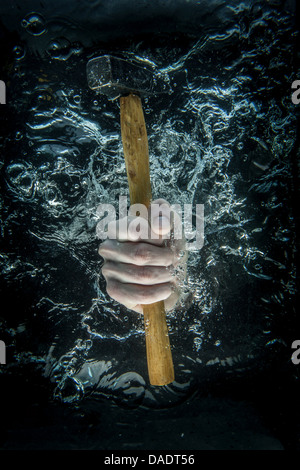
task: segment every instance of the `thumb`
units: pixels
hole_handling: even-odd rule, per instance
[[[157,216],[152,219],[151,227],[152,231],[159,235],[166,235],[170,233],[170,220],[168,217],[164,216]]]
[[[159,235],[164,236],[168,235],[171,231],[170,212],[170,206],[166,201],[162,200],[158,200],[151,204],[151,228],[153,232]]]

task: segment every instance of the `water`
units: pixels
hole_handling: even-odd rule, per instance
[[[7,84],[7,106],[1,108],[1,281],[2,289],[1,338],[6,344],[7,364],[0,369],[1,381],[13,396],[25,380],[24,402],[43,402],[45,419],[49,419],[46,403],[61,403],[73,410],[70,427],[89,421],[99,411],[99,404],[117,415],[125,410],[180,410],[183,403],[198,403],[212,395],[221,399],[219,386],[228,400],[244,397],[261,400],[258,408],[272,407],[267,399],[271,389],[288,416],[278,431],[272,419],[269,424],[282,440],[288,428],[287,446],[296,440],[284,394],[274,391],[281,378],[295,390],[300,370],[291,363],[291,344],[297,337],[295,326],[296,267],[297,119],[298,110],[291,100],[291,85],[297,76],[294,2],[180,2],[153,2],[146,12],[140,4],[133,16],[130,7],[125,15],[119,1],[102,7],[101,2],[84,2],[76,10],[68,4],[49,8],[33,2],[13,3],[10,9],[1,6],[6,44],[2,76]],[[205,243],[201,251],[189,254],[188,285],[191,296],[189,304],[167,315],[177,380],[164,388],[149,386],[146,364],[143,320],[134,313],[126,311],[107,296],[104,281],[100,274],[101,260],[97,253],[96,210],[99,203],[117,203],[119,195],[128,195],[127,182],[120,135],[119,104],[88,89],[85,69],[88,59],[104,53],[111,53],[127,59],[134,58],[153,68],[167,80],[172,93],[143,99],[149,141],[153,195],[175,203],[205,204]],[[174,18],[180,18],[174,34],[174,22]],[[12,401],[19,412],[18,397]]]

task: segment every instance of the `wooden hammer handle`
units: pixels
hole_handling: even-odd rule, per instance
[[[148,208],[150,205],[152,196],[150,178],[148,140],[141,100],[137,95],[132,94],[120,98],[120,106],[121,128],[123,147],[128,180],[131,205],[139,203],[144,205]],[[167,325],[164,306],[164,302],[160,301],[150,305],[143,305],[147,357],[149,378],[152,385],[166,385],[174,381],[174,370]]]

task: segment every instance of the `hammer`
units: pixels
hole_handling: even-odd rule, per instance
[[[87,78],[89,87],[93,90],[104,93],[111,99],[120,98],[120,110],[121,132],[129,189],[130,204],[143,204],[148,208],[151,203],[152,196],[150,178],[148,140],[142,104],[140,95],[168,92],[168,85],[162,80],[155,80],[153,72],[144,67],[120,58],[104,55],[90,60],[87,64]],[[166,385],[174,381],[174,370],[165,312],[164,301],[160,301],[153,304],[143,306],[147,358],[149,379],[151,384],[161,386]]]

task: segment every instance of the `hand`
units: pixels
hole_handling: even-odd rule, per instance
[[[130,216],[108,224],[107,239],[100,245],[99,254],[103,257],[104,261],[102,272],[107,284],[107,293],[114,299],[129,309],[139,313],[143,312],[142,305],[164,300],[166,311],[172,310],[180,298],[180,283],[184,281],[186,270],[186,257],[185,244],[183,239],[172,239],[175,230],[175,224],[181,224],[179,217],[174,217],[173,227],[170,218],[170,205],[163,199],[153,201],[148,211],[148,219]],[[160,205],[160,213],[155,212],[153,204]],[[151,229],[149,223],[151,219]]]

